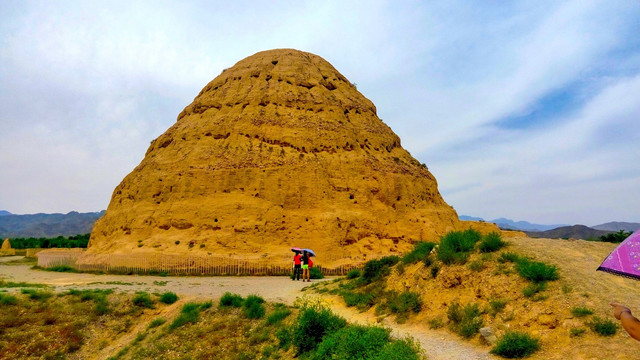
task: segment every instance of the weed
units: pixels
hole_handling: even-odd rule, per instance
[[[501,253],[499,259],[498,257],[498,262],[503,263],[507,262],[516,263],[520,262],[520,261],[525,259],[525,258],[515,253],[511,252],[503,252],[505,253]]]
[[[178,299],[178,297],[175,293],[171,292],[164,292],[160,297],[159,301],[165,304],[171,304],[175,303]]]
[[[180,315],[169,325],[169,329],[172,330],[176,328],[180,327],[188,323],[195,324],[199,318],[199,314],[200,304],[191,302],[186,304],[182,307]]]
[[[17,298],[15,296],[6,294],[1,294],[0,292],[0,305],[16,305],[18,302]]]
[[[277,338],[279,342],[279,346],[281,349],[288,350],[291,345],[293,336],[293,329],[290,327],[283,327],[277,331],[276,334],[276,338]]]
[[[523,293],[525,297],[531,298],[534,295],[538,293],[547,289],[547,284],[546,282],[542,282],[540,283],[536,283],[528,285],[527,287],[523,289]]]
[[[378,327],[371,327],[356,325],[350,325],[324,337],[322,341],[318,346],[313,358],[318,359],[366,359],[371,357],[382,349],[390,340],[389,330]]]
[[[433,249],[437,245],[432,242],[419,242],[414,245],[414,249],[410,252],[406,254],[402,258],[402,263],[407,264],[415,263],[420,261],[424,261],[429,255]]]
[[[153,301],[148,293],[144,292],[136,292],[136,293],[132,300],[133,304],[139,307],[148,308],[152,309],[155,307]]]
[[[591,322],[587,324],[592,330],[598,334],[604,336],[612,336],[616,334],[617,330],[617,324],[611,320],[606,319],[602,319],[598,317],[594,317]]]
[[[353,269],[349,271],[346,276],[348,280],[349,279],[355,279],[361,276],[361,271],[358,269]]]
[[[226,307],[234,307],[236,308],[241,307],[244,300],[243,299],[240,295],[236,294],[232,294],[228,292],[226,292],[221,298],[219,304],[219,308]]]
[[[162,318],[156,318],[150,322],[147,328],[149,329],[157,327],[163,325],[166,321],[166,319]]]
[[[462,232],[456,231],[449,232],[443,237],[441,239],[437,255],[438,259],[447,264],[457,263],[462,264],[466,263],[470,252],[472,251],[476,243],[480,240],[481,236],[480,233],[472,229],[469,229]]]
[[[428,323],[430,329],[436,329],[440,328],[444,326],[444,322],[442,318],[441,317],[437,317],[429,320]]]
[[[18,287],[22,288],[23,287],[44,288],[48,287],[48,285],[40,284],[36,283],[16,282],[7,282],[4,280],[0,280],[0,288],[14,288]]]
[[[476,272],[479,272],[483,270],[485,266],[484,267],[484,262],[480,261],[481,260],[478,260],[471,262],[468,266],[469,269]]]
[[[491,232],[483,237],[478,247],[480,252],[487,253],[494,252],[499,250],[507,245],[507,243],[503,241],[500,234],[496,232]]]
[[[264,317],[266,310],[264,304],[264,299],[258,296],[254,295],[249,295],[244,302],[243,307],[244,313],[247,318],[252,319],[258,319]]]
[[[44,291],[33,289],[28,289],[22,288],[21,291],[22,294],[26,294],[28,295],[30,299],[35,300],[41,301],[45,301],[54,295],[52,292],[48,291]]]
[[[447,315],[452,324],[452,329],[457,333],[465,338],[469,338],[476,334],[483,325],[483,321],[481,317],[481,313],[477,304],[468,304],[463,307],[457,303],[452,303],[447,311]]]
[[[267,324],[272,325],[280,323],[280,322],[291,314],[291,310],[285,307],[278,307],[268,316],[266,320]]]
[[[422,304],[419,294],[406,291],[396,296],[392,296],[388,302],[388,306],[392,313],[406,313],[410,311],[417,313],[421,310]]]
[[[502,312],[506,306],[508,300],[502,299],[492,299],[488,301],[491,308],[491,315],[495,317],[498,313]]]
[[[329,310],[324,308],[306,307],[299,312],[297,320],[292,331],[292,342],[296,349],[298,355],[315,349],[322,340],[323,337],[332,333],[346,326],[346,320],[334,314]]]
[[[499,339],[495,347],[491,351],[491,353],[507,358],[520,358],[528,356],[540,349],[540,344],[538,339],[532,337],[526,333],[520,332],[507,332],[504,336]]]
[[[363,273],[361,277],[364,283],[370,283],[376,281],[389,274],[389,268],[399,262],[399,256],[387,256],[376,260],[371,260],[365,263]]]
[[[570,336],[572,337],[576,337],[580,336],[586,332],[586,329],[582,328],[571,328],[570,331]]]
[[[553,265],[548,265],[542,262],[533,261],[529,260],[522,260],[516,263],[516,269],[520,276],[535,283],[541,283],[547,281],[557,280],[558,278],[557,267]]]
[[[371,294],[356,293],[347,291],[343,291],[341,294],[347,306],[355,306],[359,308],[369,308],[374,305],[374,296]]]
[[[586,307],[574,307],[571,309],[571,313],[576,317],[584,317],[588,315],[592,315],[594,313],[593,310],[590,309]]]

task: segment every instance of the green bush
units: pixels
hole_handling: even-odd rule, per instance
[[[491,351],[491,353],[507,358],[522,358],[530,355],[540,349],[540,345],[539,340],[525,333],[519,332],[507,332],[504,336],[499,339],[495,347]]]
[[[309,269],[309,275],[310,279],[320,279],[324,278],[324,275],[322,273],[320,268],[316,267],[313,267]]]
[[[12,295],[4,294],[0,293],[0,305],[15,305],[19,302],[18,301],[16,297]]]
[[[394,313],[406,313],[410,311],[417,313],[421,310],[422,304],[419,294],[405,291],[391,298],[388,303],[389,309]]]
[[[292,332],[293,328],[291,327],[281,327],[276,333],[276,337],[279,341],[279,345],[278,345],[281,349],[288,350],[292,342],[293,333]]]
[[[133,304],[139,307],[150,308],[154,308],[154,305],[153,301],[148,293],[144,292],[137,292],[135,296],[134,296],[132,300]]]
[[[617,330],[617,324],[611,320],[603,319],[596,317],[594,317],[591,322],[587,324],[593,331],[600,335],[605,336],[612,336],[616,334]]]
[[[463,307],[456,303],[452,303],[447,311],[447,315],[452,324],[452,329],[457,333],[465,338],[469,338],[476,334],[483,325],[483,321],[479,307],[477,304],[468,304]]]
[[[361,271],[358,269],[353,269],[349,271],[346,276],[347,276],[348,279],[353,279],[357,278],[361,276]]]
[[[389,268],[399,262],[399,256],[387,256],[379,259],[369,260],[371,261],[366,262],[363,270],[362,279],[364,283],[370,283],[376,281],[389,274]]]
[[[594,313],[593,310],[590,309],[586,307],[574,307],[571,309],[571,313],[576,317],[584,317],[588,315],[592,315]]]
[[[601,236],[600,236],[598,240],[601,241],[606,242],[619,243],[623,241],[632,234],[631,232],[627,232],[623,230],[620,230],[620,231]]]
[[[547,284],[546,282],[543,282],[539,283],[535,283],[531,284],[522,290],[525,297],[529,298],[538,293],[547,289]]]
[[[244,302],[243,306],[243,310],[246,317],[250,319],[258,319],[264,317],[266,310],[264,304],[264,298],[254,295],[249,295]]]
[[[375,304],[374,300],[374,296],[371,294],[356,293],[347,291],[344,291],[340,293],[348,307],[355,306],[361,308],[369,308]]]
[[[480,240],[481,236],[480,233],[472,229],[469,229],[462,232],[458,231],[453,231],[448,233],[443,237],[441,239],[437,254],[438,259],[447,264],[457,263],[462,264],[466,263],[470,252],[474,249],[476,243]]]
[[[291,314],[291,310],[283,306],[279,307],[276,307],[272,313],[268,316],[266,320],[267,324],[272,325],[279,323]]]
[[[332,333],[346,326],[346,320],[334,314],[329,309],[318,309],[311,307],[300,309],[297,320],[292,331],[292,342],[296,349],[298,355],[314,350],[320,343],[323,337]]]
[[[477,260],[470,263],[469,262],[468,268],[473,271],[478,272],[482,271],[483,270],[485,266],[483,261],[479,260]]]
[[[516,269],[520,276],[535,283],[539,283],[552,280],[556,280],[559,278],[556,266],[552,265],[548,265],[542,262],[533,261],[525,259],[522,259],[516,263]]]
[[[59,272],[78,272],[76,269],[66,265],[56,265],[58,266],[54,266],[47,268],[44,269],[48,271]]]
[[[200,304],[191,302],[186,304],[182,307],[180,315],[169,325],[169,329],[172,330],[176,328],[180,327],[188,323],[192,323],[193,324],[197,323],[199,318],[199,314]]]
[[[488,302],[491,308],[491,314],[494,316],[504,310],[508,301],[509,300],[499,299],[492,299]]]
[[[402,339],[393,341],[384,346],[382,350],[376,355],[370,359],[377,360],[419,360],[420,356],[421,350],[418,344],[413,341],[409,339]]]
[[[352,325],[340,329],[335,332],[324,337],[322,342],[318,346],[313,358],[319,360],[330,359],[339,360],[362,359],[369,359],[381,351],[384,346],[390,342],[389,330],[378,327],[372,327],[356,325]]]
[[[147,328],[152,328],[157,327],[162,325],[167,321],[163,318],[157,318],[153,320],[149,323],[149,324]]]
[[[444,323],[441,317],[437,317],[429,320],[428,323],[430,329],[438,329],[443,327],[444,325]]]
[[[178,297],[175,293],[171,292],[166,292],[162,294],[159,301],[165,304],[171,304],[175,303],[178,299]]]
[[[494,252],[506,246],[508,244],[503,241],[500,234],[496,232],[491,232],[483,237],[478,247],[481,252],[485,253]]]
[[[432,250],[436,245],[436,243],[430,242],[419,242],[414,245],[414,249],[410,252],[406,254],[402,258],[402,262],[405,264],[415,263],[420,261],[424,261],[429,255]]]
[[[41,301],[44,301],[48,299],[53,296],[53,293],[49,291],[44,291],[32,289],[24,289],[25,288],[21,289],[21,294],[26,294],[28,295],[30,299]]]
[[[242,306],[244,300],[243,299],[240,295],[236,294],[232,294],[229,292],[225,292],[221,298],[219,304],[219,308],[226,307],[233,307],[237,308]]]
[[[520,262],[521,260],[525,260],[525,258],[515,253],[511,252],[503,252],[505,253],[501,253],[499,259],[498,257],[498,262],[503,263],[507,262],[516,263]]]

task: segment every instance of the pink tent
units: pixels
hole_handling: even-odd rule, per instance
[[[627,238],[609,254],[597,270],[604,271],[627,277],[631,277],[636,279],[640,279],[640,228]]]

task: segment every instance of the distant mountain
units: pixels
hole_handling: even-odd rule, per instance
[[[623,230],[629,232],[633,232],[640,229],[640,223],[620,222],[610,222],[590,227],[597,230],[614,231],[618,231]]]
[[[550,225],[536,224],[530,223],[526,221],[514,221],[510,219],[502,218],[491,220],[486,222],[496,223],[501,229],[510,230],[533,231],[544,231],[548,230],[569,225],[565,224],[558,224]],[[459,218],[460,220],[485,221],[485,220],[479,217],[475,217],[464,215],[460,215]]]
[[[0,210],[0,216],[12,215],[11,213],[5,210]]]
[[[611,233],[612,231],[597,230],[583,225],[575,225],[571,226],[565,226],[545,231],[538,232],[528,231],[524,232],[529,236],[535,238],[550,238],[555,239],[562,238],[585,239],[583,240],[592,239],[596,239],[604,235]]]
[[[44,213],[24,215],[18,215],[12,214],[0,216],[0,239],[4,238],[27,237],[48,237],[67,236],[90,233],[96,220],[102,216],[106,211],[85,213],[80,213],[73,211],[66,214],[44,214]]]

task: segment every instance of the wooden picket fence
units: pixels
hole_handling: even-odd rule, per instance
[[[188,255],[166,254],[86,254],[81,251],[64,251],[58,250],[54,252],[44,251],[37,254],[39,267],[48,268],[59,266],[66,266],[82,271],[114,273],[159,274],[182,275],[263,275],[271,276],[291,274],[292,270],[291,256],[285,256],[267,259],[234,258],[221,255]],[[360,259],[342,258],[335,256],[327,256],[335,266],[323,266],[319,260],[314,260],[315,266],[320,269],[325,276],[344,275],[352,269],[361,268],[365,262]]]

